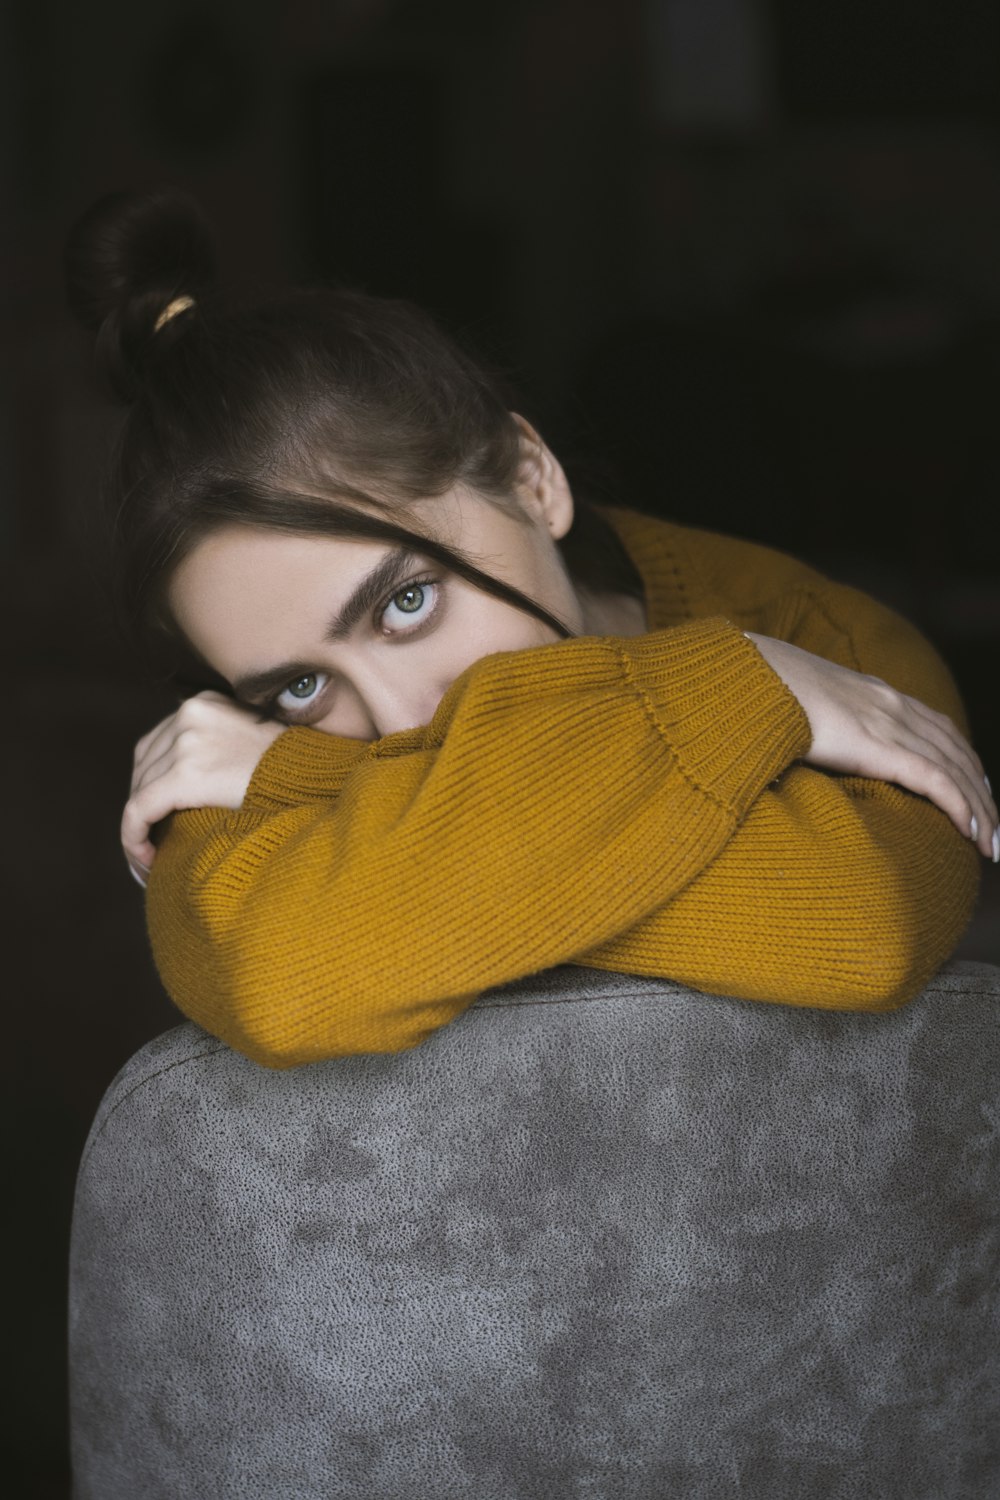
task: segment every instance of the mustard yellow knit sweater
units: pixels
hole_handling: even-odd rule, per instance
[[[892,1010],[917,994],[953,949],[974,910],[979,854],[935,805],[884,782],[834,775],[796,763],[811,744],[806,715],[742,630],[778,637],[851,668],[878,676],[969,727],[949,672],[924,637],[888,609],[776,551],[626,511],[608,511],[644,581],[650,631],[637,638],[585,637],[483,658],[452,684],[429,725],[367,744],[291,727],[263,754],[240,811],[207,808],[175,814],[159,847],[147,891],[148,925],[161,978],[182,1012],[265,1066],[284,1067],[338,1055],[399,1050],[418,1044],[487,988],[563,962],[674,979],[698,989],[753,1000],[871,1011]]]

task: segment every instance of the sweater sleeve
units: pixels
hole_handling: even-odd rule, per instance
[[[302,728],[286,730],[261,758],[241,810],[199,809],[175,814],[157,852],[146,896],[153,953],[168,991],[185,1014],[254,1060],[278,1068],[345,1054],[400,1050],[415,1045],[459,1013],[480,990],[594,951],[673,901],[725,848],[761,793],[811,743],[808,722],[796,700],[736,625],[720,615],[630,639],[586,637],[483,658],[453,683],[429,726],[361,746]]]
[[[772,788],[765,789],[720,855],[686,888],[631,929],[573,961],[586,966],[673,979],[710,993],[810,1007],[880,1011],[894,1010],[916,996],[953,951],[976,905],[980,855],[936,806],[897,787],[872,780],[834,776],[797,764]]]
[[[764,790],[722,852],[683,890],[644,920],[577,960],[585,965],[676,979],[712,993],[801,1005],[881,1011],[897,1008],[917,995],[953,951],[973,912],[980,878],[980,855],[943,812],[925,799],[888,783],[795,765],[773,786]],[[966,735],[970,728],[955,683],[937,652],[918,630],[892,610],[851,587],[832,583],[805,566],[782,557],[783,586],[772,598],[736,600],[753,630],[780,637],[846,667],[876,676],[950,717]],[[731,600],[744,579],[754,588],[769,575],[766,551],[755,544],[688,531],[691,567],[718,582],[721,566]]]

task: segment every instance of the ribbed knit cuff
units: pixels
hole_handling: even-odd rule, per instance
[[[494,654],[475,663],[450,686],[430,724],[370,743],[345,739],[304,727],[288,728],[265,752],[255,770],[244,799],[243,808],[271,811],[337,796],[348,773],[362,762],[441,744],[457,712],[462,708],[466,730],[480,707],[490,717],[529,698],[629,687],[638,693],[650,717],[692,782],[741,818],[761,790],[810,747],[811,733],[804,710],[750,640],[724,617],[713,617],[635,637],[582,637],[531,650]]]
[[[348,773],[371,752],[368,742],[341,738],[307,727],[289,727],[265,751],[253,773],[242,806],[246,809],[276,811],[287,807],[328,800],[339,792]]]
[[[619,645],[631,679],[644,698],[656,724],[692,780],[742,818],[761,790],[808,750],[813,740],[807,716],[796,698],[743,632],[722,617],[714,617],[638,637],[621,639]]]

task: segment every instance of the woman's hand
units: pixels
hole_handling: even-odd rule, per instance
[[[122,845],[133,876],[144,886],[156,852],[149,833],[154,825],[173,811],[206,806],[240,808],[258,760],[287,726],[271,721],[261,721],[258,715],[217,692],[204,691],[187,700],[136,744],[130,796],[124,810],[121,828]]]
[[[749,638],[803,706],[814,740],[805,762],[828,770],[891,782],[924,796],[946,813],[962,834],[973,839],[983,854],[997,860],[1000,844],[997,809],[978,757],[949,717],[896,690],[878,678],[847,669],[778,639],[747,632]]]

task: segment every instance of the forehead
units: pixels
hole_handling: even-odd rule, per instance
[[[222,526],[204,537],[179,564],[166,587],[169,607],[183,630],[185,619],[200,613],[217,593],[240,596],[251,590],[261,600],[263,593],[275,599],[289,588],[321,580],[329,589],[348,588],[376,564],[396,542],[300,533],[233,523]],[[519,553],[527,539],[522,524],[525,518],[518,505],[506,510],[458,487],[444,494],[424,500],[408,510],[369,513],[378,519],[390,520],[418,537],[423,534],[452,548]]]
[[[228,678],[250,661],[281,659],[284,653],[296,654],[323,640],[332,617],[366,576],[398,547],[397,542],[290,532],[229,523],[205,536],[178,565],[167,585],[167,604],[178,626],[201,655]],[[413,513],[397,512],[385,517],[415,534],[413,552],[418,556],[421,533],[466,553],[486,569],[516,570],[531,542],[518,516],[458,490],[419,503]]]
[[[168,587],[168,604],[180,630],[204,660],[231,682],[322,648],[334,616],[364,577],[395,549],[385,542],[287,533],[236,526],[222,529],[203,540],[179,565]]]
[[[260,609],[266,603],[276,607],[302,596],[311,584],[322,584],[329,594],[350,587],[352,580],[368,571],[385,553],[390,544],[380,541],[308,535],[234,525],[221,528],[202,540],[179,564],[168,585],[168,603],[182,630],[206,614],[215,614],[224,601],[227,610]]]

